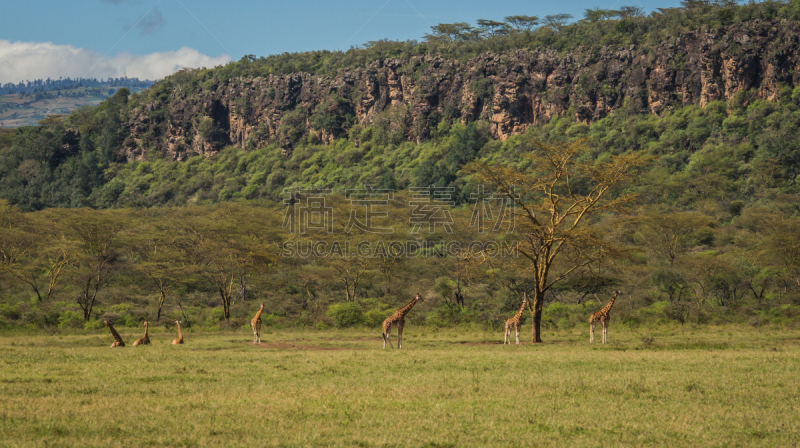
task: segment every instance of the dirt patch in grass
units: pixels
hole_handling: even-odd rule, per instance
[[[365,348],[359,347],[331,347],[323,346],[292,343],[266,343],[254,344],[250,341],[245,344],[256,346],[255,347],[267,349],[281,349],[286,350],[291,349],[300,350],[323,351],[352,350],[362,350]]]
[[[326,338],[321,338],[322,340],[331,341],[381,341],[384,340],[380,337],[357,337],[353,338],[339,337],[330,337]]]
[[[478,346],[497,345],[501,345],[504,343],[501,341],[481,341],[477,342],[473,341],[455,341],[451,343],[454,344],[469,346]]]
[[[503,345],[503,341],[453,341],[452,344],[467,346],[482,346]],[[548,340],[543,343],[532,343],[528,341],[524,341],[520,340],[520,345],[538,345],[569,344],[574,344],[574,341],[556,340]],[[516,345],[513,341],[510,345]]]

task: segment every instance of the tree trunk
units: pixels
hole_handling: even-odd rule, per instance
[[[543,306],[544,292],[536,291],[531,309],[532,319],[532,334],[531,343],[542,343],[541,336],[541,319]]]
[[[223,306],[224,316],[224,320],[229,320],[230,314],[230,296],[226,294],[222,286],[218,286],[218,290],[220,294]]]
[[[239,290],[240,297],[243,303],[246,301],[246,279],[244,275],[240,276],[239,280],[240,284],[240,292]]]
[[[160,291],[160,295],[157,312],[157,317],[156,321],[157,323],[160,319],[161,314],[164,302],[165,302],[165,295],[164,291]]]

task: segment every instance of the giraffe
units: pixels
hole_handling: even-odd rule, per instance
[[[260,343],[261,314],[262,314],[264,308],[264,304],[262,303],[260,308],[253,319],[251,321],[251,327],[254,333],[254,343]]]
[[[133,346],[143,345],[148,344],[150,344],[150,340],[148,334],[148,327],[149,323],[148,321],[144,321],[145,332],[143,336],[135,341],[133,344]]]
[[[181,333],[180,321],[176,320],[175,322],[177,326],[178,332],[178,338],[172,341],[172,345],[176,345],[185,343],[184,342],[182,332]]]
[[[592,314],[590,318],[590,343],[594,343],[594,331],[595,327],[598,322],[602,323],[603,328],[602,343],[607,343],[607,331],[610,318],[610,311],[617,297],[621,292],[617,290],[607,304],[599,311]]]
[[[418,292],[415,297],[405,306],[401,308],[385,320],[382,325],[383,331],[382,335],[384,342],[383,348],[385,348],[387,341],[392,349],[393,347],[389,338],[391,329],[396,327],[398,330],[398,349],[402,348],[402,337],[405,320],[405,316],[413,307],[417,302],[423,300]]]
[[[520,344],[519,339],[520,330],[521,328],[525,309],[528,304],[528,300],[526,295],[524,292],[523,297],[523,301],[521,306],[518,312],[511,318],[507,320],[505,325],[505,329],[504,346],[507,342],[510,346],[510,338],[511,328],[515,329],[516,335],[516,344],[519,345]]]
[[[118,347],[123,347],[126,345],[125,344],[118,332],[115,330],[109,320],[104,320],[105,324],[109,329],[111,333],[115,340],[115,341],[116,342],[112,343],[111,348]]]

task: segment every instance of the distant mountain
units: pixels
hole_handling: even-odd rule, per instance
[[[0,95],[15,94],[30,94],[55,90],[64,90],[88,87],[125,87],[131,90],[140,90],[151,86],[155,82],[148,80],[140,80],[137,78],[128,78],[110,78],[106,79],[86,78],[60,78],[55,80],[49,78],[45,80],[40,79],[23,81],[16,83],[10,83],[0,84]]]
[[[49,79],[43,80],[25,81],[17,84],[7,83],[0,86],[0,127],[11,128],[34,125],[48,116],[68,114],[74,110],[86,106],[96,106],[119,89],[124,87],[133,92],[139,92],[151,86],[155,82],[136,78],[110,78],[106,80],[92,78],[86,79],[73,79],[69,78],[55,80]]]

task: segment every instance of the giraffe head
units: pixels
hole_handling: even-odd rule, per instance
[[[415,300],[418,301],[423,301],[423,299],[419,293],[417,293],[415,297]]]
[[[109,326],[111,325],[109,320],[104,320],[104,322],[105,326]]]
[[[264,305],[264,303],[261,303],[260,307],[263,311]]]
[[[179,325],[181,323],[179,322],[181,321],[177,320],[174,322]]]
[[[143,326],[146,326],[144,327],[148,326],[149,322],[145,320],[143,323]]]

